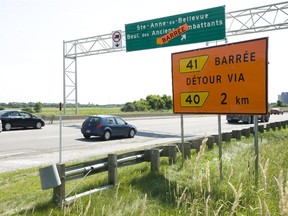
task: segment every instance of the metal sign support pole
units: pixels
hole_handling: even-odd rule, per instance
[[[64,116],[66,113],[66,70],[65,59],[66,61],[65,56],[65,41],[63,41],[63,100]]]
[[[184,125],[183,114],[180,115],[181,119],[181,144],[182,158],[182,166],[184,163],[185,158],[184,149]]]
[[[218,115],[218,140],[219,156],[219,164],[220,178],[221,182],[223,180],[222,167],[222,139],[221,124],[221,115]]]
[[[255,186],[258,187],[258,172],[259,160],[258,143],[258,116],[256,115],[254,115],[254,141],[255,157]]]

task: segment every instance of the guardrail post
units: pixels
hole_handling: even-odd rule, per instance
[[[251,127],[250,128],[250,133],[254,135],[255,134],[254,131],[255,133],[254,127],[255,126]]]
[[[231,138],[236,138],[236,130],[232,130],[231,134]]]
[[[160,161],[160,150],[155,148],[151,149],[146,149],[144,152],[144,161],[150,162],[151,172],[157,173],[158,171],[159,173]]]
[[[214,139],[214,141],[218,146],[219,138],[218,140],[218,135],[219,134],[215,135],[216,134],[212,135]]]
[[[281,122],[277,122],[275,123],[277,128],[279,129],[277,130],[281,130]]]
[[[270,126],[274,132],[276,129],[276,124],[273,122],[274,123],[270,123]]]
[[[208,139],[207,138],[207,143],[208,149],[213,149],[214,143],[214,137],[212,136],[207,137]]]
[[[181,143],[177,143],[178,148],[180,151],[182,155],[182,158],[187,159],[187,158],[191,158],[191,152],[192,144],[192,140],[190,144],[190,142],[184,142],[183,144]],[[185,152],[182,152],[183,151]]]
[[[249,138],[250,134],[250,128],[246,129],[242,129],[241,132],[246,138]]]
[[[114,186],[118,184],[118,180],[117,163],[117,155],[115,154],[108,154],[108,184],[110,184],[114,185]]]
[[[266,125],[266,129],[265,127],[267,133],[268,132],[270,131],[270,126],[271,128],[270,124],[271,123],[267,124]]]
[[[286,130],[286,122],[284,121],[282,121],[281,124],[284,130],[285,128]]]
[[[199,152],[200,151],[200,147],[202,144],[202,140],[200,139],[194,139],[196,140],[191,140],[191,144],[189,145],[191,145],[191,149],[196,149],[196,152]],[[186,155],[188,158],[189,160],[191,158],[191,153],[189,148],[189,152],[190,154]]]
[[[151,162],[151,149],[145,149],[144,154],[144,161],[149,162]]]
[[[160,153],[159,149],[151,149],[151,172],[156,173],[160,172],[159,171],[160,163]]]
[[[229,142],[231,142],[231,133],[225,132],[227,133],[222,133],[222,141]]]
[[[242,130],[232,130],[232,138],[234,138],[238,141],[242,140],[241,139],[241,134],[242,136],[241,131]]]
[[[53,194],[52,201],[56,204],[62,207],[64,205],[65,199],[65,164],[61,163],[59,164],[57,164],[57,168],[59,176],[61,181],[61,185],[57,186],[58,187],[53,188]]]
[[[182,152],[182,153],[184,157],[184,159],[191,159],[191,151],[192,143],[189,142],[185,142],[183,143],[184,147],[183,145],[184,152]],[[199,145],[199,149],[200,151],[200,147]]]
[[[169,165],[172,165],[176,163],[176,146],[174,145],[170,145],[172,146],[168,146],[169,163]]]
[[[261,133],[265,132],[264,131],[264,125],[258,125],[258,131]]]

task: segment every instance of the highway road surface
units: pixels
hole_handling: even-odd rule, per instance
[[[137,149],[144,149],[153,146],[174,142],[181,142],[181,122],[179,114],[173,116],[130,118],[125,118],[126,121],[137,126],[138,132],[134,138],[116,138],[108,141],[104,141],[96,136],[88,140],[83,137],[80,131],[82,121],[68,122],[63,122],[62,131],[62,150],[60,156],[60,127],[58,123],[48,124],[40,130],[36,129],[32,129],[3,131],[0,135],[0,172],[4,172],[33,167],[50,165],[54,163],[63,162],[63,163],[80,160],[89,160],[89,158],[97,156],[106,156],[110,153],[115,153],[128,150]],[[209,135],[218,134],[218,119],[217,115],[184,115],[184,136],[186,140],[192,139]],[[221,126],[222,132],[230,132],[233,130],[251,127],[254,124],[228,124],[226,120],[226,115],[221,115]],[[271,115],[270,122],[274,122],[288,120],[288,112],[283,115]],[[259,125],[264,124],[259,122]]]

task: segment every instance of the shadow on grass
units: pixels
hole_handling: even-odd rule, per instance
[[[162,175],[161,174],[149,173],[149,174],[136,179],[132,180],[131,185],[136,188],[140,189],[143,194],[147,194],[150,197],[157,200],[164,206],[168,205],[170,206],[175,204],[175,197],[176,183],[172,182],[168,180]]]
[[[47,215],[47,212],[53,212],[53,210],[60,211],[61,211],[61,208],[57,205],[52,202],[52,200],[47,201],[38,203],[34,206],[30,208],[21,210],[20,212],[17,212],[17,215]]]

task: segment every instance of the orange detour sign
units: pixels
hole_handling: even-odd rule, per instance
[[[268,110],[267,87],[268,79],[267,81],[268,38],[262,38],[253,40],[194,50],[176,53],[172,53],[172,71],[173,93],[173,105],[174,113],[181,113],[234,114],[252,114],[257,115],[266,114]]]
[[[157,44],[163,44],[167,43],[174,38],[181,35],[182,34],[189,30],[189,28],[186,22],[184,25],[182,25],[179,27],[168,33],[162,37],[161,38],[157,38],[156,41]]]

